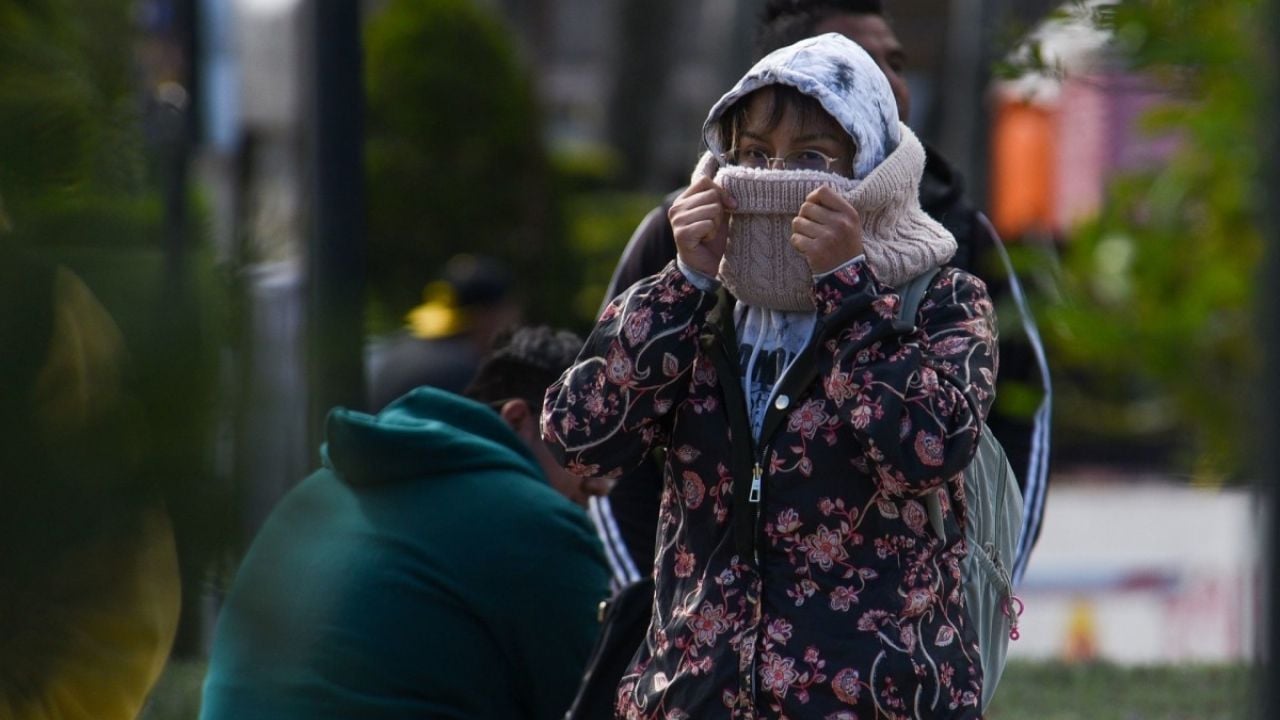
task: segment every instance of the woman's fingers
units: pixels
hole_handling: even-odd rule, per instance
[[[849,201],[829,185],[823,185],[811,192],[806,198],[806,204],[810,204],[843,214],[851,214],[857,217],[857,212]]]
[[[800,216],[792,220],[792,230],[794,234],[812,239],[819,238],[828,232],[827,226],[820,222]]]
[[[737,208],[737,202],[727,190],[721,186],[713,182],[712,185],[718,193],[721,204],[728,210],[733,210]]]
[[[719,204],[708,204],[684,208],[673,214],[672,221],[674,225],[677,221],[683,224],[688,224],[704,220],[710,219],[718,222],[723,214],[723,210]]]
[[[716,207],[703,207],[683,213],[676,219],[672,221],[673,233],[678,244],[686,248],[692,248],[698,245],[710,242],[717,234],[722,223],[720,210]]]
[[[687,248],[717,239],[727,225],[727,207],[736,207],[736,203],[723,188],[715,184],[708,178],[702,178],[685,191],[673,204],[668,215],[678,243]]]
[[[672,208],[683,207],[716,203],[728,209],[736,209],[737,203],[727,191],[708,177],[702,177],[687,188],[674,202]]]
[[[832,188],[823,186],[808,195],[799,212],[792,222],[792,244],[808,261],[813,272],[820,274],[840,265],[862,253],[861,222],[858,213],[848,201]]]
[[[702,220],[684,226],[688,232],[676,235],[677,242],[683,244],[687,249],[704,243],[715,236],[716,230],[716,223],[711,220]]]

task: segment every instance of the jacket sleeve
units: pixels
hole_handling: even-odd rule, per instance
[[[693,370],[699,351],[699,335],[709,309],[715,304],[716,295],[698,290],[671,261],[662,272],[635,285],[606,307],[574,365],[547,391],[542,420],[542,434],[565,467],[578,475],[616,477],[640,464],[649,449],[665,441],[668,415],[687,396],[690,383],[698,381]],[[714,377],[702,381],[714,382]]]
[[[981,280],[960,270],[946,269],[938,275],[920,305],[914,332],[902,332],[895,321],[899,298],[894,290],[879,283],[866,263],[859,263],[822,278],[814,288],[821,313],[828,320],[841,319],[840,328],[834,335],[836,359],[822,385],[863,452],[853,463],[876,478],[887,495],[902,496],[932,489],[967,466],[977,450],[977,440],[993,398],[998,359],[994,310]]]

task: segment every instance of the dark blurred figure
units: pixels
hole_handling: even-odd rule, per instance
[[[1029,418],[1003,413],[998,402],[987,419],[1016,472],[1026,508],[1022,538],[1013,571],[1015,580],[1020,579],[1040,530],[1049,478],[1050,434],[1050,405],[1048,372],[1033,316],[1025,307],[1021,289],[1004,261],[1004,249],[986,217],[967,201],[962,178],[938,152],[926,145],[926,166],[919,193],[922,208],[955,236],[959,248],[949,264],[982,277],[997,308],[1017,310],[1016,322],[1001,330],[999,383],[1005,387],[1016,385],[1047,389],[1035,414]],[[904,72],[906,54],[889,23],[880,0],[769,0],[765,5],[755,37],[756,58],[814,35],[839,32],[864,48],[887,76],[903,122],[909,117],[910,95]],[[615,571],[615,588],[637,580],[651,571],[662,481],[659,462],[645,464],[619,481],[608,497],[592,501],[591,512]],[[658,272],[676,257],[674,236],[667,216],[678,190],[645,217],[625,247],[606,294],[606,304],[640,280]]]
[[[125,362],[122,337],[111,317],[81,280],[66,268],[49,264],[14,246],[3,234],[7,222],[0,210],[0,412],[0,718],[31,720],[130,720],[136,717],[167,660],[179,619],[180,586],[173,532],[158,495],[140,481],[141,428],[138,413],[124,386]]]
[[[419,386],[429,386],[458,393],[468,385],[476,371],[479,359],[492,342],[496,333],[518,321],[520,312],[513,298],[510,274],[502,264],[490,258],[464,254],[455,256],[447,263],[442,277],[425,286],[423,303],[406,314],[406,327],[393,335],[374,340],[368,354],[369,408],[375,413],[397,398]]]
[[[322,458],[325,466],[297,486],[276,508],[246,555],[218,622],[203,700],[203,720],[395,718],[559,718],[569,705],[598,629],[596,606],[607,595],[608,569],[587,517],[565,497],[597,489],[558,468],[539,436],[537,424],[543,393],[572,362],[583,343],[575,335],[543,328],[516,330],[483,362],[465,398],[433,388],[417,388],[375,416],[340,408],[330,412]]]

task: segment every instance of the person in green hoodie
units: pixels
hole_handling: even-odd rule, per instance
[[[585,513],[564,495],[604,491],[559,470],[539,436],[537,422],[544,390],[571,364],[582,344],[574,335],[543,328],[519,328],[483,361],[465,397],[422,386],[373,416],[339,407],[328,415],[322,467],[300,484],[276,506],[243,560],[217,623],[202,703],[202,720],[365,718],[559,718],[570,704],[597,633],[596,608],[608,593],[609,567]]]

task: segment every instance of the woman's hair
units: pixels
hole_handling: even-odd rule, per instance
[[[758,58],[776,50],[812,36],[817,25],[831,16],[843,14],[872,15],[884,16],[883,4],[878,0],[769,0],[762,11],[755,36],[755,47]]]
[[[722,114],[719,120],[721,134],[727,150],[736,147],[739,132],[749,120],[750,101],[760,93],[769,91],[770,102],[767,116],[761,129],[768,131],[774,129],[783,121],[788,109],[795,114],[799,127],[810,127],[823,119],[834,120],[818,100],[789,85],[776,84],[767,86],[741,97]],[[842,135],[847,142],[848,158],[856,156],[857,142],[842,130]]]

